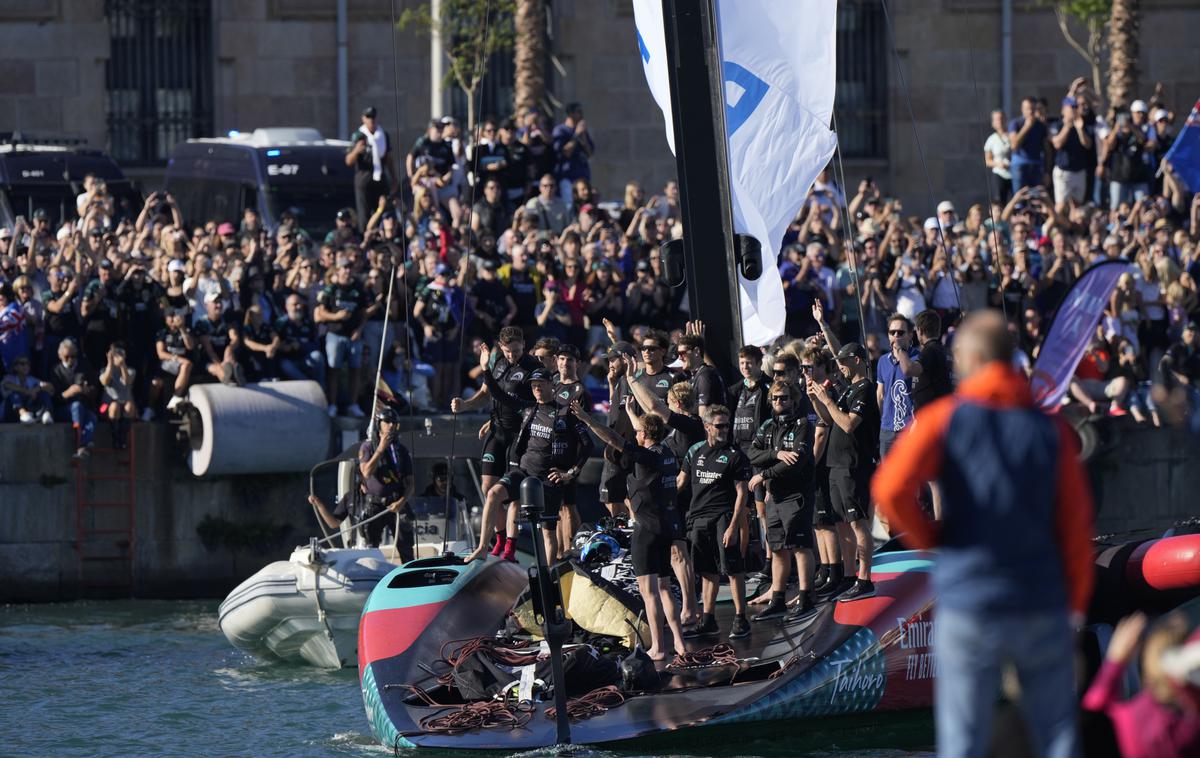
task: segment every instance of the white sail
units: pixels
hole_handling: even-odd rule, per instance
[[[784,332],[786,316],[783,288],[777,266],[778,254],[786,228],[801,206],[818,173],[828,163],[836,147],[836,137],[828,127],[833,111],[835,80],[836,6],[833,0],[718,0],[718,29],[725,85],[724,99],[734,231],[756,237],[762,245],[762,276],[753,282],[739,275],[743,342],[763,346]],[[634,0],[640,52],[649,86],[665,118],[669,144],[673,147],[673,132],[661,0]]]

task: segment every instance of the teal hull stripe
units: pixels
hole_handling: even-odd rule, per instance
[[[368,721],[373,734],[378,741],[385,746],[395,748],[412,748],[417,747],[398,733],[388,716],[382,702],[373,674],[372,667],[368,666],[363,676],[361,684],[364,705]]]

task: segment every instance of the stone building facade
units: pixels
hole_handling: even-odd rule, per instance
[[[135,0],[5,0],[0,11],[0,132],[17,130],[34,135],[73,136],[110,151],[151,185],[172,142],[185,135],[206,136],[262,126],[314,126],[330,137],[338,133],[335,0],[174,0],[166,4]],[[905,201],[911,213],[929,212],[930,201],[909,115],[911,101],[935,198],[983,199],[982,146],[989,109],[1000,105],[1001,0],[889,0],[897,54],[894,58],[879,0],[842,0],[839,21],[839,115],[845,139],[847,184],[869,175]],[[619,199],[625,180],[636,179],[653,192],[675,173],[658,112],[646,88],[635,46],[631,0],[546,0],[551,9],[550,89],[555,102],[582,101],[597,144],[593,178],[607,199]],[[377,107],[384,122],[406,147],[431,115],[429,38],[413,31],[392,32],[391,13],[417,4],[416,0],[348,0],[348,124],[368,103]],[[1141,86],[1147,96],[1157,80],[1164,84],[1167,100],[1183,112],[1200,94],[1200,5],[1194,0],[1143,0]],[[1033,1],[1014,0],[1012,101],[1032,92],[1055,102],[1072,78],[1090,73],[1087,64],[1064,43],[1053,14]],[[146,6],[173,7],[191,15],[183,21],[131,25],[127,17]],[[492,110],[502,110],[503,84],[491,90]],[[895,59],[899,57],[908,86],[901,87]]]

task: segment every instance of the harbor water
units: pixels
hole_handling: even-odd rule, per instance
[[[374,743],[367,727],[355,670],[328,671],[260,660],[231,648],[216,625],[217,601],[93,601],[59,604],[2,606],[0,614],[0,754],[28,756],[383,756],[393,752]],[[586,758],[664,755],[687,756],[855,756],[904,757],[928,755],[933,742],[932,716],[925,712],[707,729],[623,745],[618,748],[574,748],[523,753],[521,757],[565,754]],[[420,756],[465,756],[479,753],[419,751]]]

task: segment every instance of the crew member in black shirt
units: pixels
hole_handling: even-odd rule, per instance
[[[851,601],[873,596],[874,586],[871,580],[872,538],[870,533],[869,484],[874,470],[880,420],[874,385],[870,377],[867,351],[858,343],[851,342],[841,346],[836,359],[839,370],[850,384],[836,399],[822,386],[809,381],[809,393],[814,398],[817,413],[831,426],[827,457],[832,505],[838,516],[850,525],[857,547],[857,577],[851,586],[838,593],[843,584],[836,587],[829,585],[829,595],[838,595],[840,600]]]
[[[638,414],[633,406],[635,401],[643,413],[656,415],[664,419],[669,430],[662,443],[674,453],[678,460],[682,460],[693,446],[705,440],[707,436],[703,422],[695,413],[695,395],[690,386],[682,382],[671,386],[665,403],[652,393],[646,385],[630,381],[633,402],[626,404],[627,416],[634,429],[638,429]],[[699,611],[695,598],[693,566],[685,535],[681,533],[671,545],[671,560],[683,599],[683,624],[690,625],[699,621]],[[691,504],[692,493],[689,483],[676,487],[676,504],[681,517],[686,517]],[[632,379],[632,369],[628,377]]]
[[[580,406],[589,409],[593,406],[590,394],[580,379],[578,371],[580,352],[576,346],[564,343],[558,346],[556,352],[556,371],[554,388],[555,402],[562,409],[569,408],[573,402],[579,402]],[[560,516],[557,528],[559,553],[557,557],[562,560],[566,551],[570,549],[576,531],[580,523],[580,517],[577,508],[577,483],[573,481],[563,488],[563,502],[560,508]]]
[[[731,388],[729,400],[733,411],[733,440],[745,451],[753,441],[759,426],[771,414],[768,399],[770,379],[761,369],[763,354],[758,346],[746,345],[738,350],[738,368],[743,380]],[[765,508],[766,488],[761,486],[752,490],[758,524],[766,524]],[[766,550],[767,560],[771,560],[769,543]]]
[[[571,409],[606,445],[622,454],[630,469],[630,503],[636,520],[633,531],[630,550],[634,571],[647,613],[652,643],[646,654],[653,660],[664,660],[670,656],[663,642],[661,626],[664,617],[672,635],[675,650],[682,653],[685,649],[679,611],[669,585],[672,543],[682,534],[681,517],[674,504],[680,463],[675,455],[663,442],[667,428],[662,418],[652,413],[639,418],[635,444],[624,439],[621,435],[593,419],[578,402],[572,402]]]
[[[481,465],[481,491],[487,494],[508,469],[509,449],[521,425],[520,406],[502,403],[492,395],[489,384],[485,383],[484,387],[469,399],[452,398],[451,411],[457,413],[477,408],[490,399],[490,419],[480,428],[479,435],[483,442]],[[509,326],[501,329],[498,335],[499,354],[491,367],[482,368],[503,391],[528,403],[533,400],[529,384],[530,374],[540,365],[538,361],[525,353],[524,333],[519,327]],[[500,555],[504,546],[504,531],[496,529],[496,542],[492,546],[492,555]],[[490,530],[495,527],[487,521],[492,512],[485,509],[483,530]]]
[[[724,405],[712,405],[705,420],[706,441],[697,444],[688,451],[681,467],[678,486],[692,485],[692,500],[687,519],[687,531],[691,545],[693,565],[702,578],[702,595],[703,613],[699,624],[689,636],[708,636],[718,634],[714,611],[721,573],[728,575],[736,614],[729,636],[732,640],[748,636],[751,631],[745,613],[744,563],[740,545],[739,526],[743,521],[749,496],[747,484],[752,475],[750,461],[731,439],[731,415]]]
[[[898,350],[897,355],[902,371],[912,379],[911,396],[915,413],[935,400],[951,393],[953,389],[951,378],[951,362],[941,342],[941,318],[935,310],[928,309],[918,314],[915,319],[915,329],[920,348],[919,356],[910,362],[908,355]],[[934,519],[941,520],[941,488],[935,480],[929,483]]]
[[[704,348],[703,323],[698,321],[689,323],[688,328],[690,332],[680,337],[677,343],[677,353],[683,364],[684,373],[688,376],[688,380],[695,393],[700,415],[704,414],[710,404],[724,404],[726,397],[725,383],[717,369],[704,363]]]
[[[489,391],[500,403],[523,410],[522,420],[510,450],[510,468],[487,493],[480,544],[467,560],[475,560],[484,557],[490,536],[489,512],[496,512],[503,503],[509,503],[506,537],[501,557],[506,560],[515,560],[516,517],[521,481],[529,475],[543,481],[545,502],[551,507],[561,507],[563,488],[577,479],[594,446],[585,426],[569,412],[563,412],[555,402],[549,372],[541,367],[534,369],[529,376],[529,384],[534,399],[532,403],[505,391],[487,370],[489,351],[485,345],[481,352],[480,364]],[[543,531],[548,555],[558,555],[557,533]]]
[[[626,400],[632,396],[628,375],[631,366],[635,370],[637,366],[634,347],[628,342],[616,341],[606,355],[608,366],[607,378],[609,393],[608,427],[616,431],[629,442],[634,440],[633,430],[629,423],[625,409]],[[611,449],[606,446],[599,490],[599,498],[613,518],[624,513],[627,490],[627,472],[621,464],[620,457]]]
[[[748,452],[749,459],[759,470],[750,481],[750,489],[766,484],[771,496],[766,506],[767,539],[773,551],[771,564],[772,578],[770,602],[753,620],[760,621],[784,616],[789,621],[801,618],[813,607],[811,592],[812,556],[812,457],[808,442],[811,433],[808,418],[797,410],[799,395],[794,386],[779,380],[769,387],[773,415],[761,425]],[[795,608],[787,613],[785,593],[793,558],[797,569],[799,594]]]
[[[835,586],[842,582],[844,565],[841,556],[839,529],[849,530],[848,525],[840,524],[833,510],[829,490],[829,469],[826,461],[830,426],[815,411],[816,402],[810,393],[808,418],[813,428],[812,450],[814,459],[813,518],[818,564],[813,583],[813,591],[818,594],[831,582]],[[824,347],[808,346],[802,353],[802,371],[807,384],[808,379],[824,387],[829,394],[841,394],[836,380],[841,377],[833,368],[833,355]]]

